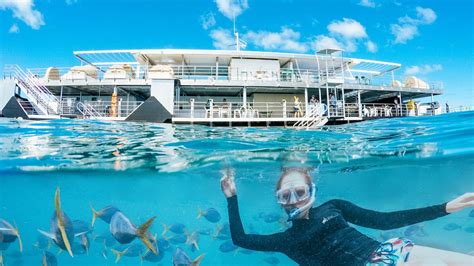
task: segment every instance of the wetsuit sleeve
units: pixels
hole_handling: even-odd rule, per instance
[[[284,233],[279,233],[268,235],[245,234],[238,207],[237,196],[233,196],[227,199],[228,205],[229,224],[230,226],[231,236],[234,244],[243,248],[260,251],[281,251],[285,241]]]
[[[446,208],[447,203],[421,208],[389,212],[381,212],[365,209],[345,200],[333,200],[329,202],[334,204],[336,208],[340,210],[346,221],[358,225],[370,228],[385,230],[394,229],[438,218],[447,215]]]

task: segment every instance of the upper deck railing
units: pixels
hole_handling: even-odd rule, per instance
[[[138,81],[145,81],[155,78],[168,78],[192,81],[200,81],[212,83],[222,81],[236,81],[258,83],[272,82],[277,83],[301,83],[300,86],[314,87],[323,86],[326,80],[333,79],[339,79],[351,89],[369,87],[443,90],[444,85],[440,82],[430,82],[418,87],[416,84],[407,85],[401,77],[395,77],[388,73],[381,75],[374,75],[366,74],[359,72],[351,72],[350,69],[332,71],[311,69],[282,68],[277,71],[258,70],[226,66],[170,65],[167,70],[162,70],[156,72],[150,67],[136,65],[126,70],[115,69],[111,70],[110,66],[91,67],[88,72],[65,67],[57,67],[52,73],[50,68],[35,68],[29,69],[29,71],[46,82],[52,84],[60,82],[91,81],[96,81],[100,82],[109,81],[125,81],[129,82]]]

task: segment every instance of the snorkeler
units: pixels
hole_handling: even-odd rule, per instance
[[[221,180],[221,188],[227,199],[231,236],[235,245],[251,250],[280,252],[285,254],[300,265],[399,265],[405,263],[405,265],[473,265],[474,257],[464,254],[417,245],[408,239],[402,238],[393,238],[381,243],[361,233],[349,225],[349,223],[369,228],[385,230],[402,227],[438,218],[474,205],[474,193],[467,193],[447,203],[422,208],[390,212],[379,212],[362,208],[344,200],[330,200],[317,207],[312,208],[316,198],[316,188],[308,171],[304,169],[291,168],[283,172],[276,186],[276,193],[277,201],[287,213],[293,225],[284,232],[267,235],[246,234],[243,227],[239,212],[236,191],[236,187],[233,176],[224,174]]]

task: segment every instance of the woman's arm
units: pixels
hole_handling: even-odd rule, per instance
[[[241,247],[253,250],[264,251],[282,251],[282,245],[285,245],[286,241],[284,237],[285,233],[279,233],[268,235],[264,235],[246,234],[243,227],[239,211],[237,199],[236,194],[234,196],[227,198],[228,206],[229,222],[231,234],[232,239],[234,244]]]
[[[244,248],[261,251],[282,251],[281,246],[283,246],[285,242],[284,233],[280,233],[269,235],[262,235],[246,234],[243,227],[240,215],[236,193],[236,188],[233,176],[230,176],[229,173],[225,173],[221,180],[221,188],[227,199],[230,230],[232,239],[234,244]]]
[[[438,218],[449,214],[446,210],[447,203],[421,208],[389,212],[380,212],[362,208],[348,201],[342,200],[331,200],[330,202],[341,211],[346,221],[358,225],[370,228],[385,230],[394,229]]]

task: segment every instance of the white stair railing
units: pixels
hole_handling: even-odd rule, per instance
[[[81,102],[78,102],[77,104],[77,108],[79,112],[83,115],[84,118],[94,119],[98,118],[103,117],[102,115],[89,104],[85,104]]]
[[[38,108],[40,112],[46,115],[57,115],[59,112],[59,101],[56,96],[54,96],[48,88],[42,84],[41,80],[34,75],[29,71],[25,71],[16,65],[9,65],[5,67],[5,72],[10,74],[11,77],[17,80],[17,84],[24,92],[32,104],[33,104]]]
[[[325,105],[319,105],[315,107],[314,107],[304,116],[300,119],[294,124],[293,123],[293,128],[310,128],[314,127],[321,126],[327,123],[327,118],[322,116],[327,110],[327,106]]]

